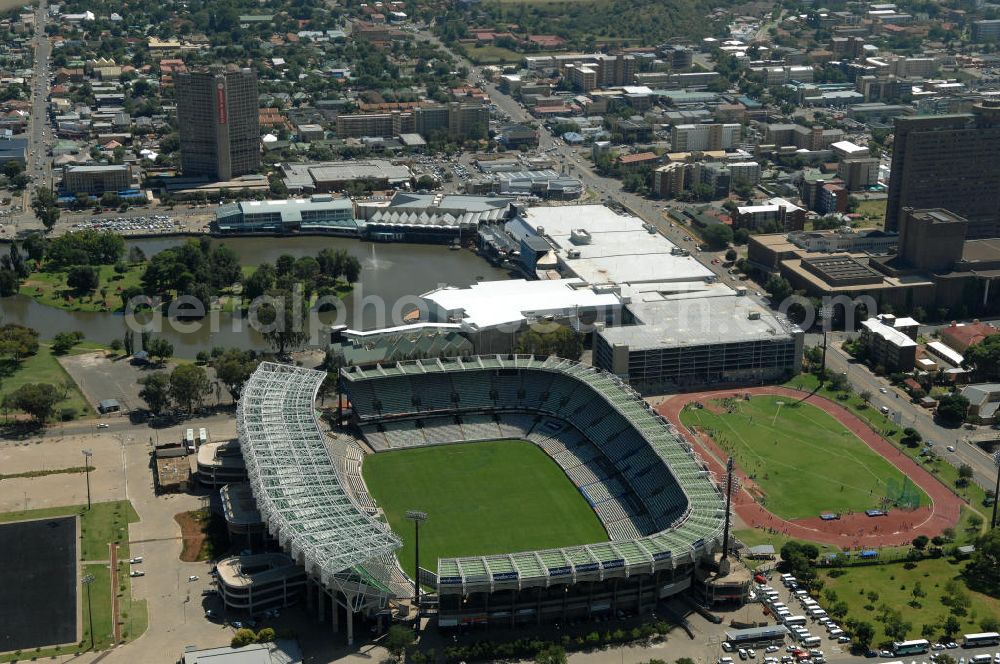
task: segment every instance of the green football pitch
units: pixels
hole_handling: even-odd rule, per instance
[[[816,407],[779,396],[754,396],[752,400],[723,400],[712,402],[709,408],[686,408],[680,416],[685,426],[702,428],[752,478],[765,494],[763,503],[767,510],[783,519],[813,518],[824,512],[844,513],[850,511],[856,512],[903,503],[929,505],[927,496],[897,469],[831,416]]]
[[[365,458],[362,470],[368,489],[385,513],[392,529],[403,538],[404,546],[397,554],[405,570],[412,575],[414,568],[414,524],[405,519],[406,510],[421,510],[429,515],[420,528],[421,566],[435,572],[437,558],[495,554],[585,544],[608,540],[607,533],[586,500],[557,464],[533,443],[517,440],[496,441],[436,446],[376,453]]]

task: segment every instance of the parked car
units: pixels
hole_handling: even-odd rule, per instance
[[[145,575],[144,571],[140,570],[132,570],[130,573],[130,577],[141,577]]]
[[[129,561],[130,564],[135,564],[142,563],[143,561],[143,557],[141,556],[135,556],[137,557],[130,558]]]

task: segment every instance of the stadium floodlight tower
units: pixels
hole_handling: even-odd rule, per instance
[[[95,650],[95,637],[93,623],[93,617],[91,599],[91,585],[95,580],[95,576],[88,574],[82,577],[81,580],[87,591],[88,608],[89,626],[91,646],[91,651]]]
[[[425,521],[428,517],[426,512],[414,510],[408,510],[404,516],[415,523],[415,563],[414,586],[414,595],[416,614],[416,627],[419,631],[419,625],[421,608],[419,575],[420,571],[419,560],[419,529],[421,522]]]
[[[89,450],[82,450],[84,461],[86,479],[87,495],[87,507],[89,511],[91,508],[91,494],[89,478],[90,464],[90,460],[93,455],[93,452]]]

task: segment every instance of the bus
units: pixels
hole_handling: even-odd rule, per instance
[[[972,648],[986,646],[1000,645],[1000,633],[994,632],[968,634],[964,635],[963,647],[968,648]]]
[[[898,656],[905,655],[928,653],[930,645],[929,641],[925,639],[920,640],[913,640],[893,643],[893,653]]]

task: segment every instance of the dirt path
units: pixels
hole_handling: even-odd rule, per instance
[[[907,544],[920,533],[931,537],[958,522],[963,501],[917,463],[873,431],[865,421],[841,406],[822,397],[782,387],[762,387],[737,390],[723,390],[684,394],[668,398],[657,407],[658,411],[672,422],[686,439],[698,448],[706,462],[719,477],[723,477],[726,454],[706,435],[693,436],[681,422],[680,413],[685,406],[696,401],[704,402],[727,397],[741,398],[745,394],[785,396],[797,401],[804,400],[832,416],[919,486],[930,497],[931,505],[910,511],[892,510],[885,517],[869,517],[864,514],[845,514],[838,520],[824,521],[818,517],[786,521],[771,513],[757,503],[748,491],[753,485],[742,469],[736,468],[742,488],[734,498],[734,508],[738,516],[749,526],[845,548],[870,547]]]

